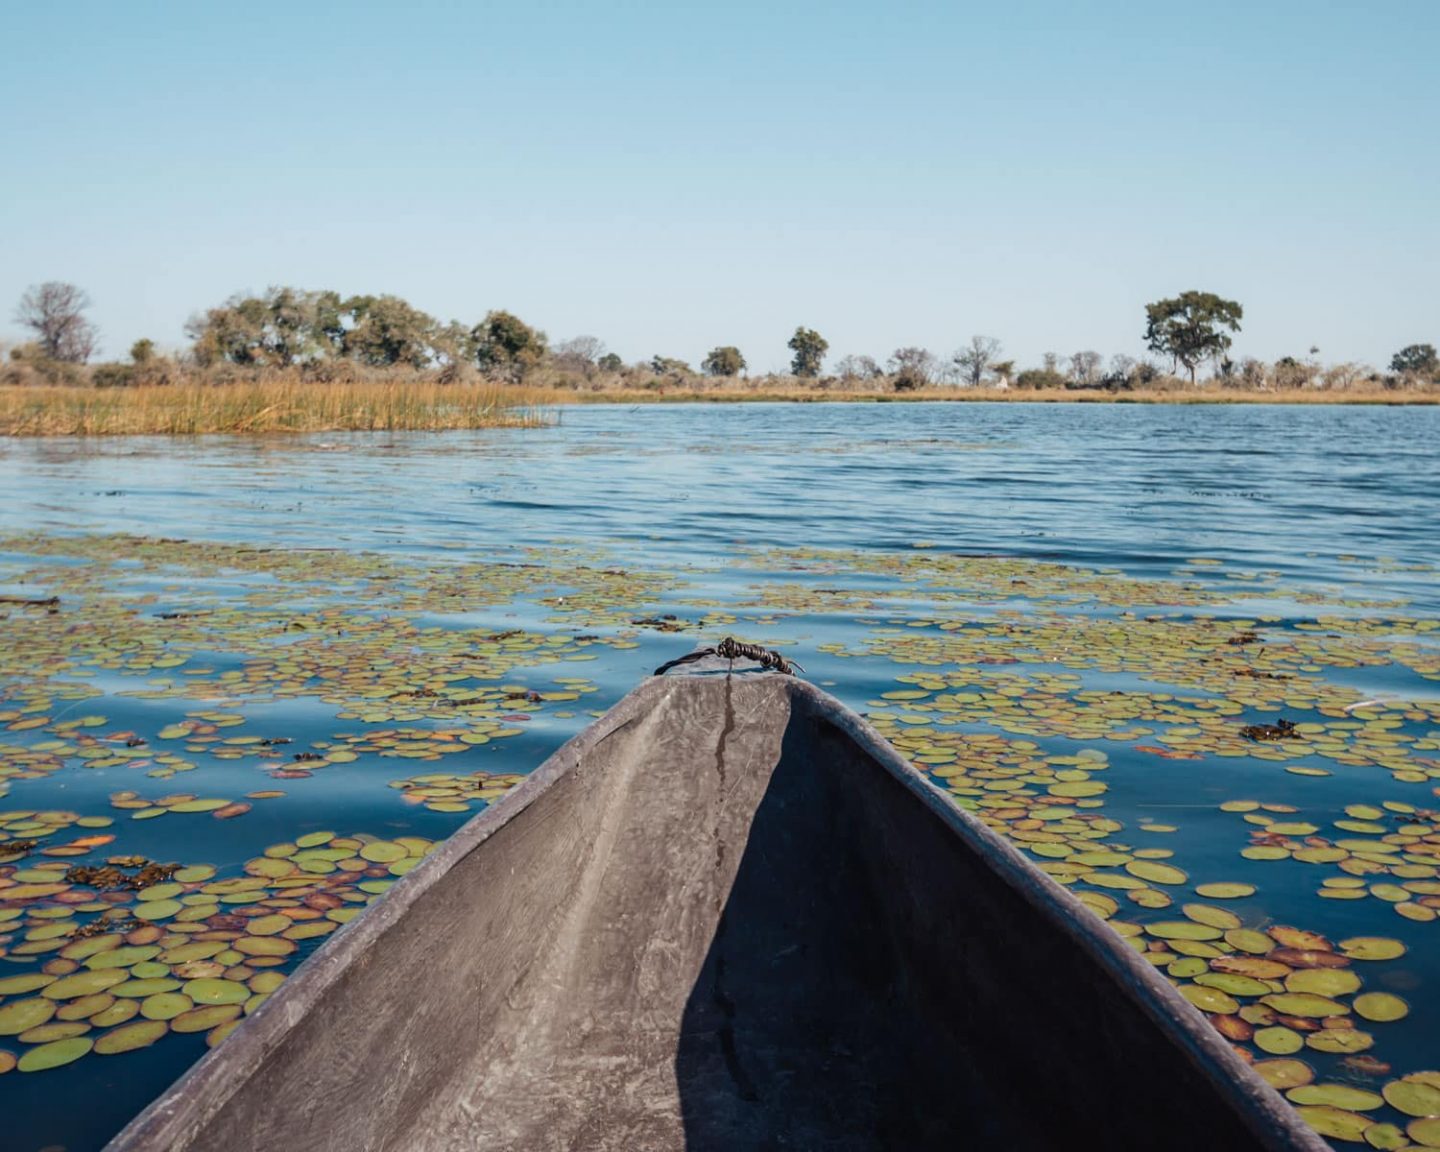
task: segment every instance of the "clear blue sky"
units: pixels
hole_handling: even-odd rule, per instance
[[[918,344],[947,353],[975,332],[997,336],[1025,364],[1049,350],[1140,353],[1144,302],[1195,287],[1240,299],[1247,314],[1237,353],[1271,358],[1319,346],[1323,359],[1383,362],[1403,343],[1440,340],[1440,2],[1311,0],[907,2],[525,3],[157,3],[6,4],[0,31],[0,339],[19,336],[10,312],[28,283],[63,278],[87,288],[110,356],[144,334],[175,347],[186,316],[235,292],[279,284],[398,294],[447,320],[507,307],[559,338],[594,333],[628,360],[662,352],[696,361],[714,344],[737,343],[758,371],[785,365],[787,335],[802,323],[829,337],[832,357]]]

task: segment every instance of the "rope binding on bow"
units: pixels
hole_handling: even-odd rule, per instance
[[[661,675],[673,668],[698,661],[711,655],[733,662],[738,659],[747,659],[760,663],[762,670],[779,672],[786,675],[793,675],[798,671],[803,673],[804,667],[790,660],[777,651],[757,645],[740,642],[731,637],[726,637],[713,647],[702,648],[666,663],[656,669],[654,675]]]

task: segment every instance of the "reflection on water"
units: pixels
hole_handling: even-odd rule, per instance
[[[977,405],[750,405],[563,408],[556,426],[537,430],[280,438],[258,441],[214,436],[193,441],[35,441],[3,445],[1,525],[154,532],[418,551],[459,546],[478,554],[557,539],[631,542],[638,555],[669,561],[708,559],[732,543],[890,548],[930,539],[942,547],[1122,565],[1132,572],[1202,553],[1310,578],[1333,575],[1306,553],[1420,557],[1434,523],[1435,435],[1440,418],[1432,409]]]
[[[1057,879],[1074,886],[1304,1107],[1338,1107],[1354,1120],[1309,1113],[1317,1125],[1409,1124],[1423,1087],[1396,1078],[1437,1064],[1440,878],[1440,592],[1433,567],[1440,411],[1383,409],[898,404],[574,408],[543,430],[290,437],[0,443],[0,598],[0,611],[0,1073],[8,1148],[95,1147],[241,1018],[334,929],[661,661],[728,632],[776,645],[873,721],[960,803],[1012,837]],[[177,863],[174,877],[106,893],[64,874],[114,857]],[[1256,742],[1241,730],[1285,719],[1285,737]],[[131,957],[126,984],[92,973]],[[1349,1096],[1287,1079],[1348,1084]]]

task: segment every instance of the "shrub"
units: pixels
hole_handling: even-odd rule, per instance
[[[1061,389],[1066,388],[1069,382],[1067,378],[1056,371],[1049,369],[1028,369],[1020,373],[1015,379],[1015,387],[1026,389]]]
[[[114,362],[97,364],[91,371],[91,384],[97,388],[119,388],[131,386],[134,382],[134,366]]]

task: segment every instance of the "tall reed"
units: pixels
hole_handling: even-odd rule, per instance
[[[431,430],[534,426],[548,421],[540,406],[549,398],[536,390],[491,383],[444,383],[424,378],[379,381],[308,382],[290,378],[259,378],[212,384],[189,381],[154,387],[109,388],[50,386],[0,387],[0,436],[109,435]]]

